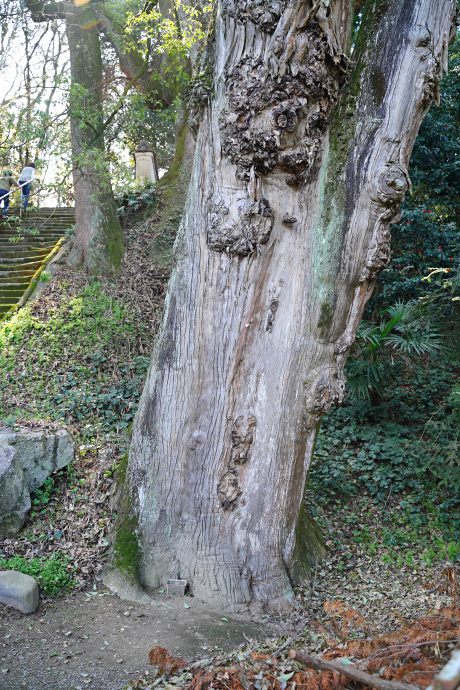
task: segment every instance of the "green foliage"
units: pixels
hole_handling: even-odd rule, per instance
[[[21,227],[19,223],[19,219],[15,218],[15,222],[13,226],[17,231],[17,235],[13,236],[9,238],[9,242],[13,243],[17,243],[23,240],[27,236],[36,236],[40,234],[40,230],[37,228],[33,228]]]
[[[324,420],[318,437],[313,464],[310,471],[308,488],[317,503],[327,503],[338,498],[344,499],[364,493],[382,505],[392,496],[408,497],[404,507],[414,528],[427,523],[427,511],[435,511],[438,524],[448,540],[460,541],[460,507],[459,400],[456,367],[443,356],[432,362],[426,360],[408,368],[402,361],[395,363],[396,376],[386,381],[383,399],[376,405],[365,399],[349,398],[343,407],[333,411]]]
[[[459,38],[452,48],[449,75],[441,84],[441,107],[431,109],[420,130],[409,170],[414,192],[405,202],[403,220],[393,227],[393,253],[390,265],[381,275],[367,309],[367,320],[359,327],[356,347],[347,365],[348,389],[359,394],[347,398],[343,407],[332,412],[323,420],[310,473],[307,494],[312,512],[333,504],[339,511],[344,504],[369,501],[378,507],[381,526],[378,534],[370,535],[362,525],[364,516],[347,508],[347,515],[357,524],[356,537],[369,555],[379,554],[384,547],[386,560],[399,566],[404,560],[399,549],[403,549],[406,564],[412,564],[420,552],[427,563],[443,558],[458,559],[460,548],[460,404],[458,366],[460,358],[458,313],[460,249],[458,203],[460,196],[459,162],[460,158],[460,42]]]
[[[363,321],[358,328],[355,352],[349,360],[346,371],[349,389],[360,397],[366,397],[370,399],[372,392],[376,392],[379,396],[383,396],[382,385],[387,378],[393,375],[394,361],[391,357],[390,353],[396,353],[404,355],[428,355],[439,351],[441,347],[441,338],[438,328],[428,321],[426,314],[415,301],[406,303],[398,302],[382,311],[380,315],[384,317],[378,324],[373,325]]]
[[[51,474],[45,481],[42,487],[35,490],[32,497],[32,505],[34,509],[43,507],[48,505],[52,496],[56,490],[54,477]]]
[[[48,282],[52,279],[52,275],[49,271],[45,270],[43,270],[40,275],[40,282]]]
[[[445,301],[446,294],[454,302],[460,301],[460,271],[458,267],[454,273],[451,268],[431,268],[429,274],[421,279],[435,284],[435,288],[430,294],[423,297],[422,302],[426,305],[433,306],[441,296],[441,301]]]
[[[97,282],[83,288],[79,296],[67,299],[44,320],[33,316],[29,305],[0,326],[0,414],[7,418],[15,413],[14,397],[22,392],[25,381],[32,394],[30,412],[35,415],[81,424],[86,421],[96,428],[118,433],[132,422],[150,357],[130,354],[136,352],[139,339],[150,342],[152,338],[147,326],[138,319],[136,312],[123,303],[104,294],[101,284]]]
[[[9,559],[0,559],[0,568],[5,569],[15,570],[31,576],[37,580],[41,593],[46,596],[53,598],[60,596],[67,592],[71,591],[76,585],[76,579],[73,577],[75,570],[71,563],[71,559],[66,555],[61,552],[56,552],[49,557],[33,558],[28,560],[19,556],[14,556]]]
[[[204,35],[201,17],[203,12],[206,13],[212,11],[210,3],[199,9],[181,0],[175,0],[172,4],[172,10],[169,16],[165,16],[152,3],[148,3],[143,11],[136,13],[128,13],[126,29],[127,37],[135,35],[139,44],[140,35],[146,46],[149,39],[153,50],[160,53],[167,52],[169,56],[180,55],[186,56],[193,45],[199,40],[203,39]]]
[[[127,218],[127,219],[140,211],[147,211],[151,212],[158,207],[159,194],[155,184],[148,182],[134,185],[133,188],[126,192],[118,194],[116,198],[117,208],[118,214]]]

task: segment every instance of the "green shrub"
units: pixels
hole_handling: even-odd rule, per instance
[[[370,324],[363,321],[358,328],[355,351],[350,358],[346,370],[349,389],[360,397],[376,400],[376,395],[382,397],[382,385],[388,377],[395,376],[393,354],[426,356],[435,353],[441,349],[441,336],[437,327],[431,323],[422,307],[412,300],[406,303],[398,302],[382,311],[379,316],[383,317],[378,324]]]
[[[76,586],[76,581],[73,576],[74,572],[74,568],[70,567],[71,559],[63,553],[59,552],[53,554],[49,557],[34,558],[29,560],[23,557],[15,556],[9,559],[0,559],[0,568],[7,570],[15,570],[31,576],[37,580],[41,594],[52,598],[56,598],[72,590]]]

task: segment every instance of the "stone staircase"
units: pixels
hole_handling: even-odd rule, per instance
[[[19,219],[14,209],[8,218],[17,219],[15,227],[10,222],[0,219],[0,321],[4,318],[7,313],[14,311],[24,304],[33,292],[46,265],[58,252],[65,238],[65,231],[74,225],[74,208],[56,207],[28,211],[27,216]],[[34,235],[26,230],[39,231]]]

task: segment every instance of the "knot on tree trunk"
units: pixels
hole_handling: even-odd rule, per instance
[[[389,208],[399,206],[403,200],[408,186],[408,173],[402,166],[389,162],[379,170],[374,180],[375,190],[374,199],[383,206]]]
[[[284,41],[274,42],[271,60],[267,62],[261,57],[245,57],[227,68],[226,77],[227,107],[220,112],[219,125],[222,137],[222,150],[236,167],[236,177],[242,181],[250,181],[252,169],[259,176],[268,175],[277,168],[286,173],[286,183],[291,186],[302,185],[316,178],[331,106],[338,100],[339,91],[345,80],[344,69],[326,35],[314,20],[303,32],[293,32],[289,40],[289,52],[285,52]],[[273,59],[277,65],[275,70],[272,65]]]
[[[388,265],[391,254],[390,246],[391,236],[388,224],[396,222],[400,217],[399,210],[409,183],[409,179],[406,169],[400,165],[390,162],[378,170],[373,180],[374,190],[371,194],[372,205],[374,212],[375,222],[371,240],[369,246],[364,269],[360,277],[360,281],[375,279],[380,272]]]
[[[275,29],[284,10],[288,4],[288,0],[225,0],[223,4],[226,14],[231,17],[236,21],[245,23],[249,21],[255,24],[263,31],[270,33]]]
[[[251,414],[241,414],[234,422],[231,434],[231,438],[230,455],[227,464],[227,470],[221,478],[218,485],[217,492],[222,509],[234,508],[242,492],[240,485],[238,467],[248,462],[250,458],[251,447],[254,442],[254,437],[257,421],[255,417]]]
[[[207,243],[210,249],[219,252],[225,252],[233,256],[245,257],[252,253],[258,245],[263,245],[268,241],[274,222],[274,213],[268,201],[263,198],[258,201],[253,201],[247,198],[239,200],[236,204],[233,214],[225,204],[223,198],[218,194],[214,194],[209,200],[207,206],[208,223],[207,228]]]

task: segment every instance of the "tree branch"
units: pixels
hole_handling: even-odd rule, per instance
[[[320,659],[297,651],[292,648],[289,651],[289,657],[310,668],[317,670],[321,670],[332,671],[343,675],[350,679],[361,683],[366,686],[380,690],[420,690],[417,686],[408,684],[385,680],[378,677],[359,670],[352,665],[345,665],[340,662]]]
[[[127,84],[121,96],[118,104],[87,145],[89,149],[94,143],[103,133],[115,117],[124,104],[124,101],[129,91],[141,78],[147,69],[148,65],[148,58],[138,72]],[[150,41],[148,41],[148,48],[147,52],[149,52],[150,45]]]

